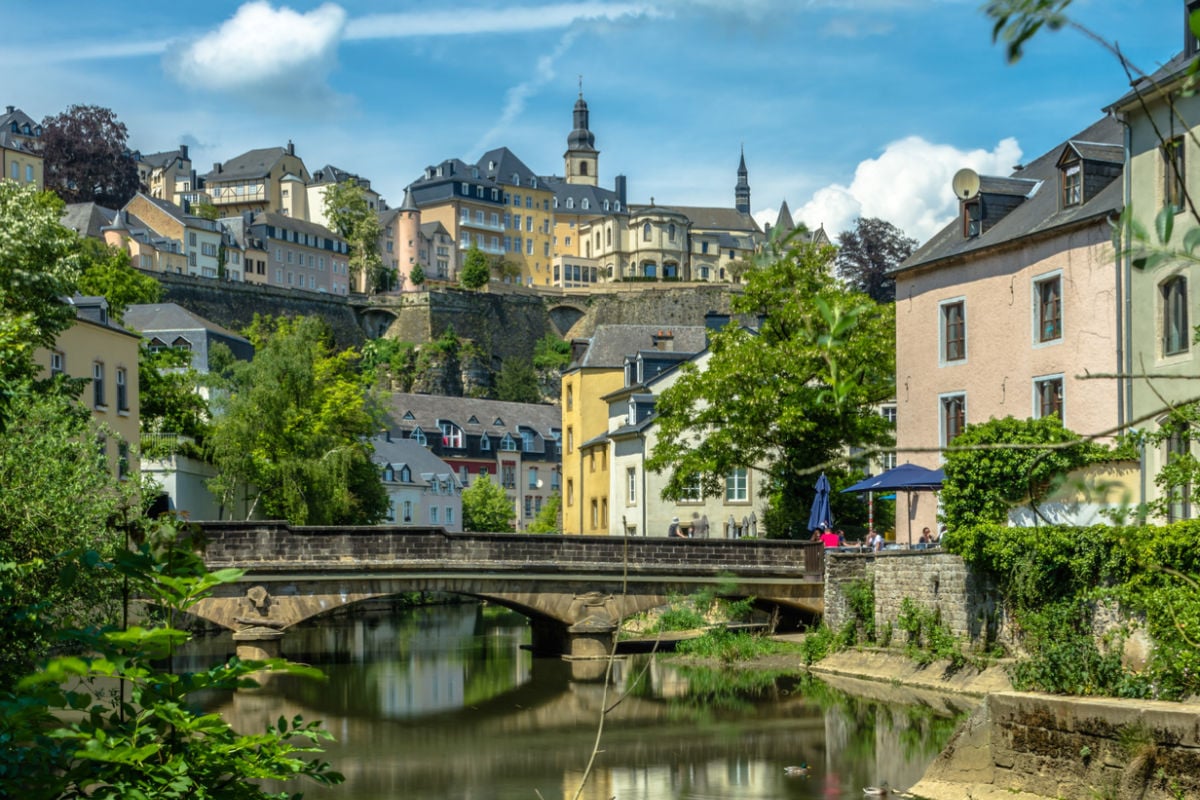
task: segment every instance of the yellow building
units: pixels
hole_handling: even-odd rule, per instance
[[[204,176],[205,190],[222,217],[238,215],[245,211],[278,213],[301,220],[309,220],[307,185],[311,182],[311,177],[302,160],[295,155],[294,145],[290,140],[286,148],[277,147],[252,150],[226,162],[215,164],[213,170]]]
[[[22,111],[10,105],[6,107],[6,112],[0,116],[0,178],[33,184],[40,190],[44,189],[43,159],[38,152],[38,140],[43,132],[41,126]]]
[[[553,229],[554,225],[553,191],[514,154],[506,148],[499,148],[485,153],[478,163],[481,173],[503,189],[505,208],[503,215],[505,260],[519,268],[519,276],[513,279],[525,286],[551,286]]]
[[[89,381],[80,400],[90,409],[96,421],[105,427],[106,433],[99,443],[116,475],[127,478],[137,473],[136,453],[140,443],[140,406],[138,376],[138,357],[140,337],[109,319],[107,301],[101,297],[77,296],[68,300],[76,308],[76,323],[58,336],[53,349],[37,351],[36,360],[47,376],[62,374]]]
[[[562,421],[563,531],[569,534],[606,535],[610,529],[610,476],[608,426],[609,407],[608,396],[625,388],[628,383],[640,384],[703,349],[706,343],[705,326],[688,326],[671,330],[645,325],[603,325],[598,327],[591,338],[572,341],[572,361],[563,375],[561,395]]]

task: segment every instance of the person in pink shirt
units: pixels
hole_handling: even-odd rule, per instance
[[[834,532],[827,523],[821,534],[821,540],[825,548],[832,548],[837,547],[841,544],[839,536]]]

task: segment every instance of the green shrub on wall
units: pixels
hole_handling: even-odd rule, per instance
[[[1014,668],[1014,678],[1021,688],[1065,693],[1181,699],[1200,692],[1200,564],[1200,521],[1187,521],[1164,526],[1014,528],[1001,525],[982,525],[948,530],[942,544],[997,582],[1029,657]],[[1153,644],[1147,664],[1137,672],[1121,663],[1124,634],[1120,631],[1102,638],[1094,628],[1095,611],[1102,605],[1120,608],[1128,629],[1141,625]]]

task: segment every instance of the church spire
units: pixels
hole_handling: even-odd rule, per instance
[[[598,158],[599,152],[594,145],[594,135],[589,129],[589,115],[588,106],[582,95],[582,76],[579,78],[579,94],[573,110],[573,129],[568,137],[567,148],[564,156],[567,183],[574,184],[598,185]]]
[[[748,172],[745,161],[743,144],[741,150],[741,154],[739,166],[737,172],[738,179],[735,189],[735,207],[738,212],[746,214],[750,214],[750,186],[748,180]]]

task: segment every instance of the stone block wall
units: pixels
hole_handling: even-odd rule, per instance
[[[904,599],[909,598],[920,607],[935,612],[950,632],[978,644],[994,641],[1003,634],[1003,611],[996,588],[967,566],[959,556],[935,550],[927,551],[899,551],[876,554],[827,553],[826,620],[835,631],[851,617],[845,597],[847,587],[855,581],[866,579],[873,583],[876,627],[881,630],[890,624],[895,630]]]

